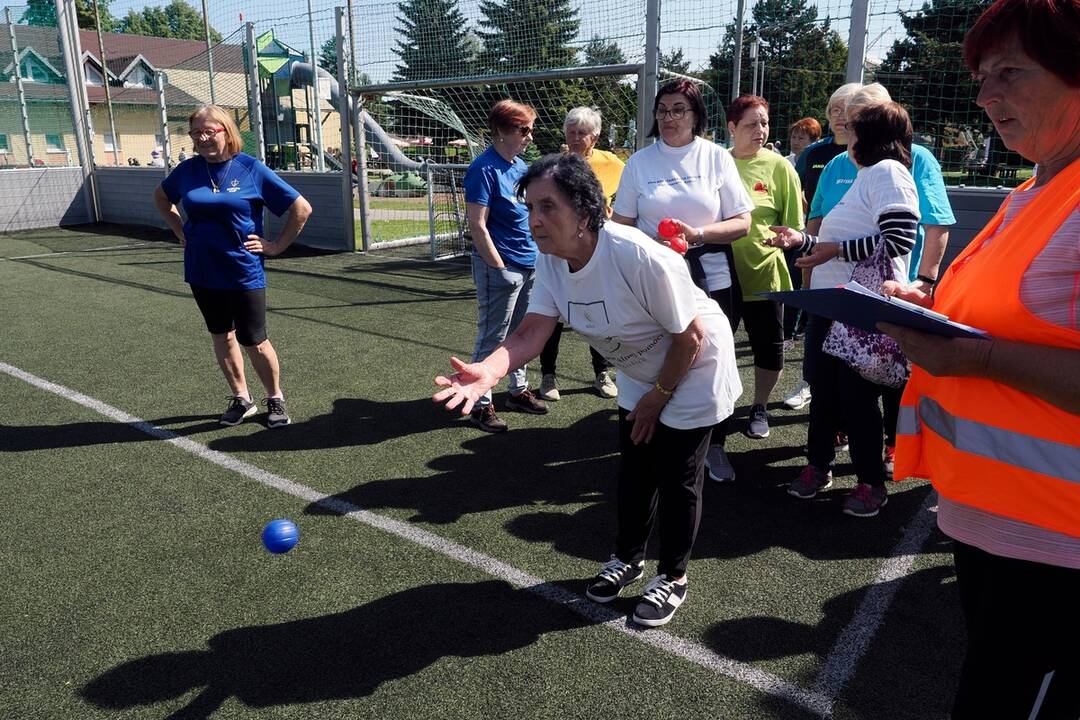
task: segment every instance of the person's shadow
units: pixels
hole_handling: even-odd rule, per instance
[[[118,665],[89,682],[79,693],[85,700],[102,709],[122,710],[176,699],[202,688],[184,707],[167,716],[172,720],[206,718],[232,697],[253,709],[370,696],[383,683],[415,674],[445,656],[471,657],[497,655],[529,646],[546,633],[577,629],[592,621],[529,590],[517,590],[502,581],[486,582],[434,584],[393,594],[344,612],[271,625],[238,628],[220,633],[207,640],[208,649],[152,655]]]

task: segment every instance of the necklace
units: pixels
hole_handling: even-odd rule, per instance
[[[210,166],[208,162],[206,165],[207,172],[212,188],[212,192],[216,194],[220,192],[220,188],[219,184],[215,182],[212,174],[210,171]],[[225,169],[222,175],[221,182],[223,185],[228,176],[232,161],[232,157],[226,164]]]

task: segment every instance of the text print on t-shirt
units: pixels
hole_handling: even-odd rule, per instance
[[[692,176],[688,175],[680,177],[670,178],[662,178],[648,181],[647,184],[651,186],[662,185],[675,185],[680,184],[689,185],[702,180],[702,174]]]

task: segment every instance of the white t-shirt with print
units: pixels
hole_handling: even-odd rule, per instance
[[[696,137],[688,145],[676,148],[659,141],[635,153],[628,159],[615,200],[613,211],[625,217],[636,218],[636,226],[650,237],[656,238],[659,222],[666,217],[676,218],[696,228],[753,211],[754,206],[742,183],[733,159],[727,150],[703,138]],[[731,286],[731,270],[723,253],[716,252],[703,255],[701,260],[711,292]]]
[[[836,243],[879,234],[878,219],[885,212],[904,209],[919,218],[919,204],[916,188],[910,172],[898,161],[887,159],[868,167],[860,168],[854,181],[837,205],[823,217],[818,241]],[[811,289],[834,287],[849,282],[856,264],[837,257],[812,269]],[[891,259],[896,278],[904,279],[908,277],[911,252]]]
[[[617,369],[618,405],[630,411],[655,384],[672,343],[672,334],[685,331],[695,317],[700,317],[707,335],[694,362],[660,414],[660,422],[677,430],[711,426],[730,416],[742,391],[729,322],[716,303],[691,281],[687,265],[676,253],[659,244],[635,228],[608,222],[600,229],[596,251],[584,267],[573,273],[565,260],[543,253],[538,259],[528,312],[556,318],[581,335]]]

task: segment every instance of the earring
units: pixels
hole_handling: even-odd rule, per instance
[[[577,238],[580,239],[584,238],[583,237],[583,233],[580,229],[577,234]]]

